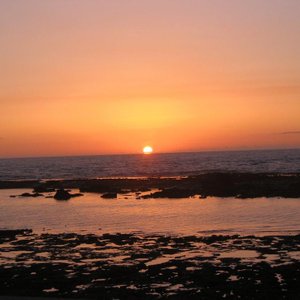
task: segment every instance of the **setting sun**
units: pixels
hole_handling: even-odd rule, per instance
[[[143,149],[143,153],[146,154],[151,154],[153,152],[153,148],[150,146],[145,146]]]
[[[188,1],[176,0],[151,1],[147,0],[114,1],[52,0],[0,0],[0,209],[0,236],[0,300],[22,296],[30,300],[40,297],[80,298],[119,299],[151,298],[158,299],[208,299],[231,298],[300,299],[300,4],[300,0],[192,0]]]

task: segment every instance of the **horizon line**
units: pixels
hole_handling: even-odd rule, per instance
[[[154,152],[149,155],[154,155],[177,154],[199,153],[218,152],[244,152],[251,151],[249,152],[261,151],[265,151],[296,150],[300,150],[300,147],[296,147],[292,148],[288,147],[289,148],[260,148],[238,149],[228,149],[218,150],[214,149],[210,150],[201,150],[185,151],[163,152]],[[42,158],[57,158],[80,157],[85,157],[108,156],[134,156],[138,155],[143,156],[146,154],[142,153],[114,153],[108,154],[110,153],[96,154],[77,154],[71,155],[73,154],[67,155],[69,154],[63,155],[50,155],[30,156],[32,155],[26,156],[14,156],[0,157],[1,160],[10,159],[19,159]]]

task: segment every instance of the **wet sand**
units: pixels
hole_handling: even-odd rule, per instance
[[[72,233],[58,234],[37,234],[29,230],[11,231],[0,231],[0,291],[0,295],[79,298],[118,299],[209,299],[300,299],[300,235],[263,237],[245,236],[179,236],[135,233],[129,234],[121,234],[85,235]]]

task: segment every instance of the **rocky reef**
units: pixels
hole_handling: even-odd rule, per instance
[[[198,195],[203,198],[208,196],[245,198],[268,197],[300,198],[300,173],[285,174],[275,173],[228,173],[208,173],[195,176],[172,178],[143,178],[87,179],[65,180],[31,181],[0,181],[0,189],[19,188],[29,188],[34,190],[34,193],[39,193],[52,191],[60,189],[78,189],[82,192],[92,192],[101,194],[114,195],[117,193],[138,192],[154,189],[160,190],[143,198],[183,198]]]
[[[42,233],[36,234],[29,230],[0,230],[0,294],[19,296],[50,296],[54,297],[104,299],[300,299],[300,235],[290,236],[273,236],[261,237],[236,235],[232,236],[179,236],[135,233],[129,234],[104,234],[100,235],[67,233],[57,234]]]

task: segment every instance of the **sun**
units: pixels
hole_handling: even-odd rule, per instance
[[[150,146],[145,146],[143,149],[143,153],[146,154],[151,154],[153,152],[153,148]]]

